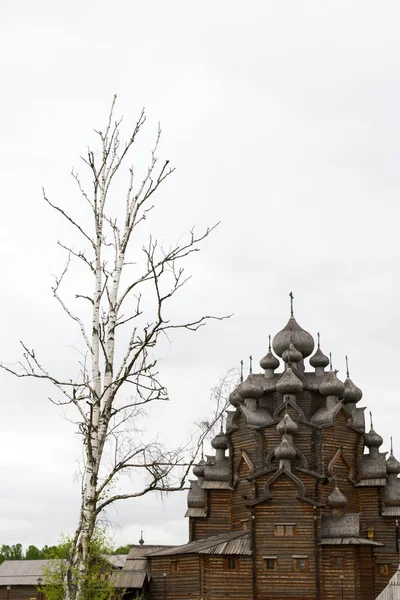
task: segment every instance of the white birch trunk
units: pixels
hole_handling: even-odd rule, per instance
[[[161,332],[168,334],[172,329],[187,329],[194,332],[208,320],[216,317],[204,316],[187,323],[171,323],[164,315],[164,305],[186,282],[179,261],[198,250],[198,244],[209,235],[215,226],[196,236],[193,229],[184,243],[179,242],[164,252],[153,238],[143,250],[144,270],[137,278],[121,288],[121,280],[128,253],[130,238],[138,224],[145,219],[152,206],[148,206],[151,197],[165,178],[173,172],[167,161],[158,169],[156,154],[161,133],[159,128],[146,175],[134,191],[133,167],[129,168],[130,175],[125,204],[124,224],[120,229],[115,218],[111,218],[106,210],[107,198],[112,181],[145,121],[144,111],[124,147],[120,151],[119,122],[112,124],[115,97],[105,133],[97,132],[101,139],[102,153],[99,159],[90,149],[84,162],[90,169],[93,182],[93,196],[85,191],[78,176],[73,174],[86,205],[90,205],[94,223],[93,233],[89,232],[61,208],[54,204],[44,195],[46,202],[78,230],[91,254],[87,259],[87,247],[83,251],[58,243],[69,255],[66,266],[52,289],[55,297],[68,316],[78,324],[87,350],[89,364],[82,367],[81,376],[74,382],[60,380],[50,374],[38,359],[34,351],[23,344],[25,364],[20,372],[1,364],[2,368],[20,377],[35,377],[51,381],[64,400],[55,404],[73,404],[78,411],[85,452],[85,469],[83,477],[80,513],[63,583],[65,600],[83,600],[86,592],[84,588],[89,569],[90,546],[98,514],[116,500],[140,496],[152,490],[169,491],[182,489],[190,467],[185,459],[184,476],[180,473],[172,485],[169,479],[172,468],[179,464],[183,455],[179,448],[168,453],[154,444],[153,453],[149,444],[143,444],[115,462],[114,468],[99,480],[103,451],[109,435],[111,414],[137,407],[135,399],[128,406],[116,407],[115,399],[122,384],[127,381],[135,386],[139,404],[159,399],[167,399],[165,389],[158,380],[155,364],[148,361],[148,349],[154,347]],[[75,295],[91,303],[91,333],[87,331],[83,320],[66,305],[59,293],[59,288],[68,270],[71,257],[82,261],[89,270],[94,282],[93,296]],[[138,335],[133,326],[121,362],[115,363],[116,327],[130,322],[140,314],[140,286],[151,283],[156,302],[154,314]],[[144,469],[150,479],[139,491],[128,494],[116,494],[104,499],[104,494],[113,479],[123,469]],[[137,294],[137,310],[127,316],[123,314],[125,309],[124,300],[134,293]],[[110,255],[110,246],[114,247],[113,266],[105,266]],[[113,245],[108,242],[110,232],[113,237]],[[161,281],[167,281],[163,288]]]

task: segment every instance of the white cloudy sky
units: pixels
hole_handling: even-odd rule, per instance
[[[325,352],[332,351],[339,374],[344,378],[344,354],[349,354],[353,380],[363,388],[365,403],[374,413],[375,427],[385,438],[385,450],[391,433],[400,455],[400,438],[395,424],[400,417],[398,381],[399,307],[400,81],[399,3],[395,1],[247,1],[103,1],[36,2],[3,0],[0,9],[1,70],[0,177],[1,316],[0,356],[5,362],[19,359],[19,339],[34,347],[52,368],[74,371],[72,346],[79,336],[51,299],[51,276],[64,262],[55,245],[57,238],[68,239],[68,230],[41,200],[42,185],[54,201],[80,211],[70,172],[94,137],[92,130],[103,126],[113,93],[119,93],[118,109],[129,125],[145,105],[149,121],[142,140],[146,150],[160,119],[164,132],[161,152],[178,170],[161,191],[153,226],[163,241],[173,240],[196,223],[200,228],[220,220],[221,225],[190,266],[195,277],[174,306],[175,314],[235,313],[231,320],[212,324],[195,336],[178,336],[160,351],[163,377],[169,388],[172,404],[153,415],[153,423],[174,439],[189,430],[193,421],[207,414],[210,389],[223,372],[251,354],[258,360],[266,351],[268,332],[275,333],[287,322],[289,290],[295,291],[298,322],[314,334],[320,329]],[[61,531],[73,532],[79,488],[75,475],[80,454],[73,428],[47,400],[48,389],[36,382],[20,381],[0,372],[1,392],[0,447],[0,543],[55,543]],[[186,542],[185,493],[162,501],[155,497],[125,503],[108,515],[117,524],[116,543],[136,542],[142,528],[147,543]]]

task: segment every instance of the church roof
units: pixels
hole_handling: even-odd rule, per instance
[[[245,530],[240,530],[226,533],[192,542],[187,544],[156,552],[149,554],[149,557],[168,556],[186,554],[210,554],[233,555],[251,555],[250,536],[249,531]]]

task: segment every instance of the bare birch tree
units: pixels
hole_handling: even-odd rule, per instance
[[[203,315],[186,322],[171,322],[166,311],[169,302],[188,280],[183,264],[188,256],[199,250],[199,245],[214,229],[215,225],[198,234],[194,229],[174,245],[164,249],[152,235],[142,248],[141,257],[131,255],[132,243],[139,225],[143,224],[153,207],[153,196],[161,185],[173,172],[168,160],[160,163],[156,157],[162,131],[159,127],[145,176],[138,181],[133,165],[129,165],[129,155],[147,118],[143,110],[125,144],[120,138],[120,120],[115,120],[114,113],[116,97],[114,97],[105,130],[96,132],[100,145],[99,153],[89,150],[82,159],[90,174],[92,184],[89,190],[77,172],[72,172],[83,203],[91,214],[91,226],[87,226],[49,198],[43,190],[44,199],[50,207],[59,213],[81,237],[82,246],[79,250],[72,244],[57,242],[68,254],[65,266],[52,287],[54,297],[68,316],[79,328],[84,348],[79,361],[79,376],[72,379],[61,379],[47,369],[44,362],[35,351],[22,342],[23,358],[15,367],[2,363],[2,367],[17,376],[47,380],[55,386],[59,396],[51,399],[56,405],[71,405],[77,413],[76,422],[82,439],[84,459],[79,520],[73,540],[64,582],[64,596],[66,600],[82,600],[91,541],[99,515],[108,506],[117,500],[141,496],[153,490],[169,491],[182,489],[194,454],[188,460],[185,446],[167,451],[160,442],[141,442],[139,436],[119,435],[137,429],[135,424],[141,410],[152,401],[168,399],[166,390],[159,378],[154,350],[162,336],[180,329],[196,331],[210,319],[221,318]],[[63,295],[62,287],[75,261],[82,263],[92,281],[92,293],[77,291],[75,299],[87,305],[83,312],[70,306]],[[129,493],[113,493],[113,483],[121,473],[138,469],[144,470],[146,477],[141,488]],[[126,163],[128,180],[122,206],[116,201],[115,184],[116,175]],[[105,468],[105,454],[113,459],[109,470]],[[129,270],[133,263],[137,273],[132,277]]]

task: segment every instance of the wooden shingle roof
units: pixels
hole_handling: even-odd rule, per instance
[[[192,542],[181,546],[174,547],[149,554],[148,557],[167,556],[185,554],[208,554],[231,555],[251,555],[250,536],[249,531],[245,530],[240,530],[226,533]]]

